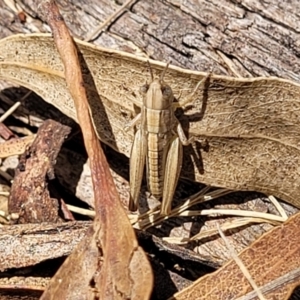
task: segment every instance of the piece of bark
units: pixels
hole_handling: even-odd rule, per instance
[[[155,59],[165,61],[170,61],[174,64],[195,70],[208,71],[212,69],[217,73],[229,75],[235,74],[218,53],[222,53],[235,69],[243,76],[265,76],[272,75],[291,79],[299,80],[299,63],[300,59],[298,53],[299,35],[298,31],[299,17],[296,13],[300,3],[296,0],[290,1],[283,6],[276,0],[270,0],[266,6],[263,0],[231,1],[227,0],[213,1],[206,0],[200,1],[192,0],[186,1],[170,0],[166,1],[158,0],[135,1],[136,2],[108,27],[109,28],[92,42],[96,44],[137,54],[145,54]],[[117,10],[126,1],[94,0],[74,0],[65,5],[64,0],[58,0],[62,14],[73,35],[83,39]],[[0,3],[0,14],[2,21],[0,25],[0,36],[3,37],[13,33],[33,31],[45,32],[45,28],[40,20],[36,18],[40,14],[36,0],[18,0],[26,16],[34,17],[27,20],[26,26],[17,20],[18,10],[14,12],[6,6],[5,2]]]
[[[44,262],[38,264],[34,266],[9,270],[5,272],[1,272],[0,283],[0,298],[6,296],[7,298],[12,297],[12,299],[19,299],[20,296],[25,295],[39,298],[42,293],[48,284],[50,279],[55,273],[63,261],[64,261],[65,257],[60,258],[48,260]]]
[[[3,139],[8,140],[9,138],[16,137],[14,134],[5,124],[1,123],[0,124],[0,135]]]
[[[33,292],[33,291],[29,293],[28,291],[21,291],[23,292],[17,291],[4,291],[0,293],[0,300],[37,300],[40,298],[41,292],[37,291]]]
[[[18,218],[16,220],[17,223],[29,223],[56,222],[60,220],[59,213],[59,205],[58,200],[51,198],[48,189],[48,185],[47,181],[54,178],[54,173],[53,168],[56,162],[56,158],[63,142],[70,131],[70,128],[48,119],[40,128],[36,138],[29,150],[21,157],[19,166],[17,168],[8,203],[8,209],[10,214],[17,214]]]
[[[58,224],[41,223],[43,224],[23,224],[7,226],[2,227],[0,233],[0,271],[2,272],[8,269],[26,267],[31,266],[46,260],[68,255],[78,243],[85,235],[88,228],[91,224],[91,222],[86,222],[79,221],[75,222],[71,222]]]

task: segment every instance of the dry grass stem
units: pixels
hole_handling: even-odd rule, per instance
[[[66,206],[67,206],[69,210],[78,214],[84,215],[90,217],[90,218],[94,218],[96,214],[94,210],[85,209],[72,205],[67,204]]]
[[[268,198],[270,201],[275,207],[284,220],[285,222],[288,218],[288,217],[284,209],[283,208],[274,196],[270,195],[272,196],[269,196]]]
[[[0,118],[0,122],[4,122],[4,120],[12,114],[22,103],[22,101],[23,101],[33,92],[31,91],[28,92],[22,97],[20,101],[14,103]]]
[[[209,210],[189,211],[185,211],[177,215],[180,216],[201,216],[201,215],[205,216],[209,215],[210,216],[221,216],[219,215],[234,216],[247,217],[258,218],[262,219],[266,221],[272,221],[283,222],[286,220],[284,217],[275,215],[274,214],[264,213],[259,212],[242,210],[232,209],[207,209]]]

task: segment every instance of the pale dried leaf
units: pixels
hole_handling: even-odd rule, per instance
[[[182,176],[211,185],[241,190],[255,190],[274,195],[299,207],[300,203],[298,196],[300,188],[299,179],[299,133],[298,124],[300,103],[298,102],[300,86],[292,82],[275,78],[259,78],[249,79],[212,76],[207,84],[207,89],[196,91],[194,106],[179,117],[185,132],[200,139],[207,138],[209,147],[208,152],[190,147],[185,149]],[[85,81],[88,85],[88,97],[93,100],[91,106],[94,122],[101,140],[115,149],[129,156],[133,137],[133,131],[124,132],[124,128],[133,113],[133,102],[140,101],[139,88],[150,77],[145,59],[125,53],[98,47],[77,40],[78,46],[84,57],[86,66],[82,66]],[[17,35],[2,40],[0,44],[0,78],[25,86],[33,90],[68,116],[76,120],[74,105],[66,86],[62,64],[50,35],[35,34],[33,35]],[[181,95],[180,99],[184,99],[194,89],[196,85],[206,74],[170,66],[164,80],[172,87],[177,96]],[[165,64],[150,60],[155,76],[159,76]],[[89,74],[92,75],[94,83],[90,80]]]
[[[35,135],[32,135],[21,138],[14,138],[9,140],[2,143],[0,143],[0,158],[3,158],[16,155],[19,155],[25,152],[26,148],[32,143],[35,138]]]

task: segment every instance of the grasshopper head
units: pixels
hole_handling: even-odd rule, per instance
[[[150,84],[146,84],[142,86],[140,90],[142,94],[144,94],[143,100],[143,104],[148,108],[150,109],[159,110],[168,109],[172,104],[174,100],[174,96],[171,87],[164,82],[163,79],[169,64],[166,65],[166,67],[159,78],[155,79],[153,77],[153,73],[150,64],[149,65],[151,73],[151,80],[152,80]]]

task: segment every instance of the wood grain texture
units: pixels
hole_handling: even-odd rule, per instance
[[[82,239],[86,234],[87,229],[91,226],[90,222],[79,222],[73,222],[57,224],[50,223],[36,224],[27,224],[8,226],[2,228],[0,236],[0,248],[1,252],[0,259],[0,270],[5,271],[9,269],[18,268],[34,265],[46,260],[64,256],[70,254],[74,248]]]
[[[111,48],[137,53],[145,53],[154,59],[164,61],[171,60],[172,64],[196,70],[209,71],[212,67],[217,74],[233,75],[216,51],[222,52],[231,61],[242,76],[266,76],[271,75],[290,79],[299,80],[300,67],[299,50],[299,17],[296,13],[300,3],[296,0],[289,1],[282,5],[276,0],[269,1],[267,5],[261,0],[232,1],[228,0],[215,1],[203,0],[187,0],[183,1],[173,0],[145,0],[139,1],[109,26],[108,30],[95,40],[96,44]],[[69,28],[75,36],[83,39],[94,29],[118,9],[124,1],[96,0],[58,0],[57,2]],[[0,7],[0,36],[2,37],[15,33],[43,32],[47,31],[40,20],[34,18],[30,24],[23,24],[16,19],[17,14],[1,2]],[[36,0],[20,0],[21,8],[32,17],[40,16]]]

